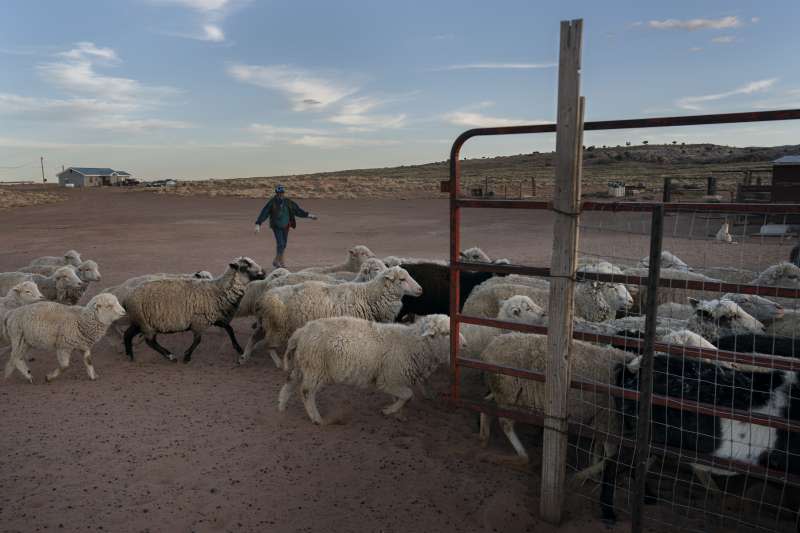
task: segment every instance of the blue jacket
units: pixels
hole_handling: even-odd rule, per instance
[[[282,202],[278,202],[274,195],[262,209],[256,221],[256,225],[261,225],[266,219],[270,218],[270,227],[275,228],[296,227],[295,217],[307,218],[309,214],[301,208],[293,201],[285,197]]]

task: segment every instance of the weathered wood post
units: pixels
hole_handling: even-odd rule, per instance
[[[558,524],[561,520],[565,486],[568,427],[567,399],[570,383],[570,354],[572,343],[574,294],[578,239],[584,102],[580,95],[580,66],[582,31],[582,19],[561,22],[556,149],[556,174],[554,187],[553,208],[555,212],[549,305],[548,349],[545,390],[546,400],[544,424],[540,514],[548,522]]]
[[[717,178],[713,176],[709,176],[707,179],[707,196],[713,196],[717,194]]]
[[[663,195],[662,200],[665,204],[671,202],[671,193],[672,191],[671,178],[667,177],[668,178],[664,178],[663,191]]]

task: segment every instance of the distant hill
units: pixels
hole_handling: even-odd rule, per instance
[[[663,177],[672,177],[678,180],[705,177],[719,171],[754,169],[767,169],[771,161],[785,155],[800,154],[800,145],[769,147],[734,147],[711,144],[649,144],[632,146],[586,146],[584,152],[583,189],[586,195],[596,194],[606,190],[608,181],[623,181],[630,185],[639,185],[654,194],[661,189]],[[357,169],[309,174],[194,181],[185,181],[173,190],[163,192],[187,195],[200,194],[251,197],[263,197],[270,194],[272,187],[279,182],[288,186],[293,196],[301,198],[440,198],[439,182],[448,178],[449,167],[447,160],[423,164],[381,168]],[[534,152],[526,154],[468,159],[462,162],[462,181],[464,190],[487,185],[497,195],[531,195],[531,179],[536,178],[536,197],[549,197],[552,191],[555,154],[551,152]],[[742,174],[726,172],[718,175],[720,192],[732,191]]]

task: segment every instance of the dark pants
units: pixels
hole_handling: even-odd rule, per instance
[[[272,229],[275,235],[277,254],[282,255],[287,245],[289,228],[287,227],[282,228],[274,227]]]

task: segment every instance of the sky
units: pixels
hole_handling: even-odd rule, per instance
[[[654,2],[628,1],[418,1],[136,0],[88,1],[2,0],[0,12],[0,180],[41,179],[40,157],[44,157],[45,175],[52,179],[63,166],[98,166],[125,170],[140,178],[220,178],[275,175],[444,161],[457,134],[473,127],[553,122],[556,112],[559,20],[584,19],[581,92],[586,98],[586,120],[596,120],[793,108],[800,108],[800,33],[794,28],[800,14],[798,0],[749,1],[725,0]],[[773,123],[586,133],[585,145],[672,142],[710,142],[740,146],[763,146],[800,143],[800,122]],[[503,155],[554,149],[553,134],[471,140],[462,153],[468,157]]]

